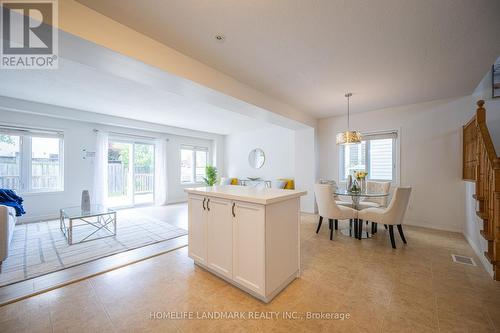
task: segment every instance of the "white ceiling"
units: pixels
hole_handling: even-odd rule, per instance
[[[69,60],[59,57],[59,70],[6,70],[1,72],[0,87],[0,95],[8,97],[81,110],[178,127],[221,134],[227,134],[270,126],[262,121],[258,120],[205,103],[198,102],[193,98],[189,98],[136,81],[130,80]],[[144,74],[137,71],[137,75]]]
[[[353,91],[352,108],[356,112],[470,94],[500,53],[500,0],[415,0],[411,1],[391,0],[366,1],[360,0],[265,0],[243,1],[226,0],[212,1],[182,0],[77,0],[82,3],[132,28],[215,68],[255,88],[317,117],[327,117],[345,112],[344,92]],[[220,33],[227,37],[224,43],[215,42],[214,35]]]

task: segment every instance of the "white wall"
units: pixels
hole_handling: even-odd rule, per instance
[[[315,133],[314,128],[307,128],[294,131],[273,125],[258,130],[232,134],[225,137],[224,159],[225,163],[225,172],[224,176],[241,178],[254,177],[259,177],[266,180],[274,180],[280,178],[294,178],[297,189],[305,190],[309,193],[301,199],[301,210],[305,212],[314,212],[314,205],[313,186],[316,178]],[[262,148],[266,157],[264,165],[261,169],[253,169],[248,162],[248,153],[255,148]]]
[[[252,177],[260,177],[267,180],[273,180],[279,178],[293,178],[295,173],[295,140],[294,131],[285,128],[274,126],[270,126],[259,130],[244,132],[228,135],[225,138],[224,158],[225,164],[225,172],[224,176],[241,178]],[[265,162],[262,168],[258,169],[252,168],[248,162],[248,153],[255,148],[261,148],[265,154]]]
[[[500,153],[500,98],[492,99],[492,85],[491,76],[492,74],[490,70],[481,81],[478,86],[473,93],[473,97],[474,107],[471,108],[469,114],[469,119],[472,117],[476,110],[475,103],[476,101],[481,99],[485,101],[486,115],[487,125],[498,156]]]
[[[356,114],[351,117],[351,128],[365,132],[394,129],[399,131],[400,149],[400,184],[414,187],[406,217],[406,223],[426,227],[461,232],[464,224],[464,186],[461,176],[462,155],[461,131],[464,120],[471,104],[471,96],[423,103]],[[347,117],[333,117],[320,120],[318,126],[320,164],[318,177],[338,180],[338,148],[335,142],[335,137],[338,132],[345,130]]]
[[[219,157],[222,164],[223,150],[223,136],[206,133],[207,139],[200,138],[201,132],[193,132],[198,138],[174,135],[168,132],[169,128],[137,121],[116,118],[116,123],[123,125],[119,127],[108,125],[113,118],[108,118],[107,124],[98,124],[89,122],[63,119],[20,112],[5,111],[0,104],[0,123],[4,125],[25,126],[29,127],[60,130],[64,132],[64,191],[60,192],[29,194],[23,194],[25,207],[27,214],[20,221],[33,221],[58,217],[59,208],[80,204],[82,190],[87,189],[92,190],[94,172],[93,161],[89,159],[82,159],[82,149],[95,152],[96,136],[93,130],[95,128],[102,130],[135,135],[140,135],[158,138],[168,138],[167,150],[168,198],[168,203],[183,201],[186,197],[183,191],[184,186],[180,184],[180,153],[178,149],[182,143],[189,144],[208,145],[210,153],[210,157],[214,163]],[[149,131],[137,128],[148,128],[153,127],[156,131]]]
[[[307,128],[309,129],[297,130],[295,132],[295,180],[297,189],[305,190],[309,193],[301,198],[301,211],[311,213],[315,213],[314,186],[317,176],[317,151],[316,132],[314,128]]]

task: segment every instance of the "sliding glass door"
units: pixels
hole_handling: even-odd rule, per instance
[[[133,144],[125,142],[109,140],[108,157],[108,203],[110,207],[129,206],[133,206],[133,193],[131,185],[133,177],[132,173],[133,157],[132,151],[133,149]]]
[[[154,201],[154,145],[149,143],[138,142],[123,140],[116,140],[110,139],[108,151],[108,203],[110,207],[129,207],[137,205],[152,204]]]
[[[154,202],[154,144],[135,143],[134,146],[134,176],[133,188],[134,196],[134,204],[150,204]]]

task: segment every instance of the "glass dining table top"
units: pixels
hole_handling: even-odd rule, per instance
[[[335,193],[335,195],[347,196],[356,197],[385,197],[389,195],[389,193],[385,193],[379,192],[381,193],[373,192],[354,192],[346,190],[337,190],[333,193]]]

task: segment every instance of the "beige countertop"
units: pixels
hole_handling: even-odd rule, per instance
[[[302,196],[307,194],[307,191],[293,190],[288,190],[272,188],[258,188],[247,186],[226,185],[222,186],[203,187],[191,188],[186,188],[185,192],[192,194],[240,201],[266,205]]]

